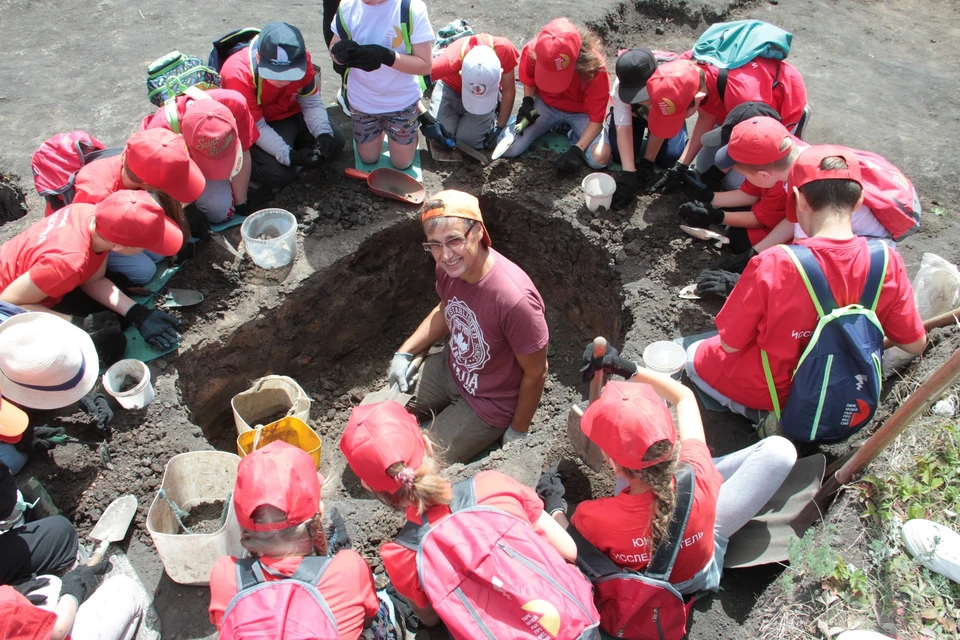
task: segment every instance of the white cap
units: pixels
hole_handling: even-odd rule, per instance
[[[463,59],[461,72],[462,78],[462,102],[466,112],[477,115],[484,115],[493,112],[496,107],[499,96],[499,89],[502,72],[501,63],[495,52],[490,46],[478,45],[471,49]]]

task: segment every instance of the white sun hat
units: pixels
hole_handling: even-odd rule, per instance
[[[95,346],[87,333],[70,322],[48,313],[30,312],[13,316],[0,324],[0,388],[6,398],[23,407],[44,410],[58,409],[78,401],[93,389],[99,374],[99,361]]]
[[[960,534],[945,526],[929,520],[921,519],[913,519],[905,523],[902,529],[902,536],[905,546],[915,561],[928,569],[944,576],[955,582],[960,583]]]
[[[463,59],[461,71],[462,83],[461,99],[465,110],[469,113],[477,115],[487,115],[495,110],[499,96],[502,71],[500,60],[492,48],[485,45],[479,45],[472,48]]]

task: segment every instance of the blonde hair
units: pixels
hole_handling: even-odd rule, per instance
[[[644,456],[644,460],[656,460],[669,452],[670,457],[659,463],[642,470],[634,470],[617,465],[619,470],[629,479],[637,479],[649,486],[654,498],[654,516],[651,526],[651,549],[655,550],[657,546],[666,533],[674,510],[675,500],[674,478],[680,449],[679,443],[671,443],[667,440],[660,440],[649,447]]]
[[[328,550],[327,540],[323,529],[321,516],[319,512],[312,518],[295,526],[273,531],[254,531],[245,528],[241,530],[241,545],[255,556],[282,557],[315,555],[326,555]],[[251,515],[256,520],[261,507],[258,507]]]
[[[738,163],[734,166],[744,168],[749,172],[757,172],[761,171],[772,172],[778,172],[788,170],[796,160],[799,155],[799,150],[790,137],[785,137],[781,143],[779,151],[784,152],[788,147],[792,147],[787,155],[780,159],[769,163],[758,165],[754,165]]]
[[[594,31],[587,27],[582,26],[577,28],[581,38],[581,48],[576,65],[576,70],[583,82],[590,82],[605,66],[605,57],[602,40]]]
[[[444,466],[439,459],[425,449],[421,463],[413,473],[411,479],[394,492],[374,492],[375,496],[382,502],[393,509],[399,510],[411,506],[416,508],[418,515],[421,515],[432,506],[449,504],[452,499],[451,483],[440,476]],[[405,462],[397,462],[387,468],[386,473],[395,479],[402,474],[407,467]]]

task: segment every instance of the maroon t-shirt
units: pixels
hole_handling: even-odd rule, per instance
[[[549,337],[542,298],[530,279],[518,266],[494,250],[490,249],[495,258],[494,266],[479,282],[472,284],[448,276],[440,266],[436,266],[437,292],[443,304],[446,323],[450,332],[450,356],[448,365],[462,395],[476,414],[490,425],[504,428],[509,427],[516,408],[523,371],[516,357],[535,353],[547,345]]]

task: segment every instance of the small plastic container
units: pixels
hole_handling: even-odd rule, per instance
[[[150,371],[146,364],[136,359],[125,359],[117,362],[108,369],[102,376],[102,383],[107,392],[116,399],[121,406],[126,409],[141,409],[149,405],[155,399],[155,391],[151,381]],[[126,377],[130,377],[138,382],[135,386],[125,391],[120,390]]]
[[[601,206],[609,210],[612,202],[613,195],[616,190],[616,183],[613,177],[605,173],[598,172],[590,174],[583,179],[581,185],[584,195],[587,208],[592,212],[597,210]]]
[[[670,376],[675,379],[679,380],[686,361],[686,350],[680,345],[670,341],[656,341],[648,345],[643,352],[642,357],[645,366],[650,370]]]
[[[266,269],[281,268],[290,264],[297,254],[297,222],[295,216],[286,210],[275,208],[270,208],[253,213],[242,222],[241,233],[246,251],[257,266]]]

